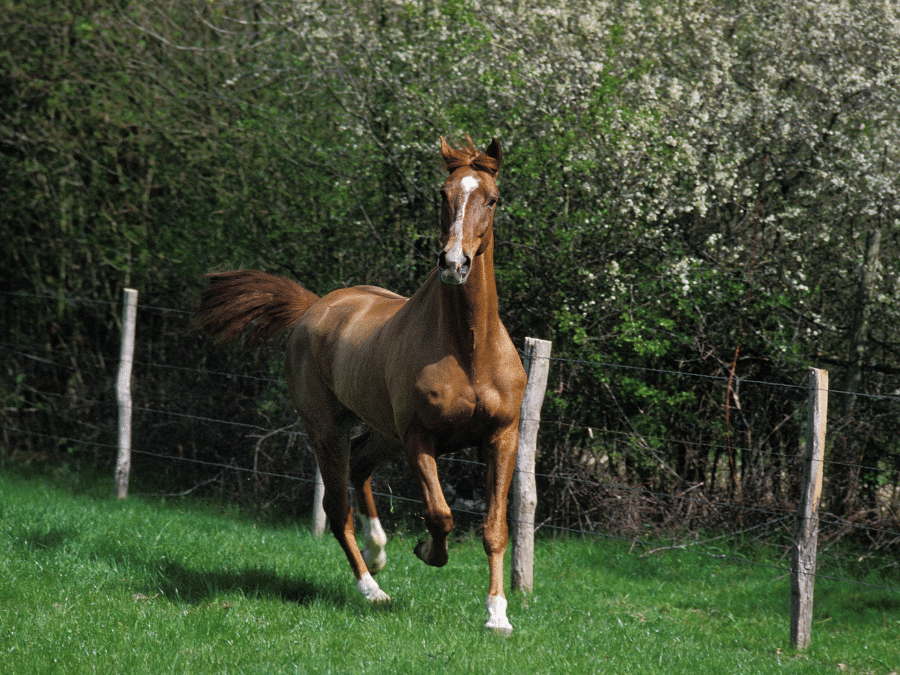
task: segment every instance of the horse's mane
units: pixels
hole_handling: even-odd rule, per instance
[[[470,166],[477,170],[487,172],[496,178],[499,172],[500,164],[498,160],[487,155],[475,148],[472,140],[467,133],[468,147],[459,149],[449,148],[449,154],[444,157],[445,161],[444,168],[450,173],[459,168],[465,166]]]

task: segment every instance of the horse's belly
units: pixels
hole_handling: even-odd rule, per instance
[[[390,396],[383,375],[383,365],[376,360],[370,364],[360,352],[346,354],[345,358],[340,360],[341,366],[332,381],[333,391],[342,404],[369,426],[376,429],[386,436],[398,436],[394,427],[394,414]]]

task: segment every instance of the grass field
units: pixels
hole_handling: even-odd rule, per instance
[[[333,538],[312,539],[305,525],[257,524],[246,516],[188,502],[166,503],[130,498],[124,502],[57,485],[47,479],[0,476],[0,673],[503,673],[691,673],[890,673],[900,671],[900,594],[819,579],[812,648],[801,654],[788,650],[789,580],[774,570],[677,552],[641,558],[620,543],[603,540],[538,540],[533,595],[510,594],[509,615],[516,632],[506,639],[483,632],[487,568],[479,539],[471,537],[453,543],[448,567],[432,570],[415,559],[411,551],[417,534],[392,533],[387,567],[378,581],[395,600],[391,609],[374,610],[358,599],[347,564]]]

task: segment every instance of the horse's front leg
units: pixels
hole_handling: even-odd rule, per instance
[[[408,462],[414,477],[418,480],[425,504],[424,518],[431,537],[428,541],[419,543],[414,550],[415,554],[428,565],[439,567],[446,565],[448,560],[447,537],[453,526],[452,513],[445,500],[438,476],[435,453],[434,439],[427,433],[409,432],[404,445]]]
[[[485,604],[488,614],[488,620],[484,627],[505,635],[511,634],[513,628],[506,615],[507,602],[504,591],[504,559],[508,541],[507,508],[507,497],[514,470],[518,443],[518,424],[517,422],[487,440],[483,447],[484,457],[487,465],[486,478],[486,493],[487,513],[484,529],[483,546],[488,557],[490,576],[488,594]]]

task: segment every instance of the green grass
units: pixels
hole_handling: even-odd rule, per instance
[[[392,535],[387,568],[378,579],[395,600],[391,609],[371,609],[358,598],[348,567],[333,537],[311,538],[305,525],[260,524],[241,516],[186,502],[166,504],[133,498],[123,501],[56,487],[46,479],[0,476],[0,673],[429,673],[691,673],[888,673],[900,671],[900,598],[896,593],[819,580],[812,647],[801,655],[788,649],[789,581],[773,569],[725,562],[691,554],[667,553],[642,559],[617,542],[573,539],[539,541],[535,569],[536,589],[532,595],[510,594],[509,614],[516,632],[505,639],[483,631],[487,566],[477,537],[453,543],[449,566],[432,570],[415,559],[410,549],[419,533]]]

